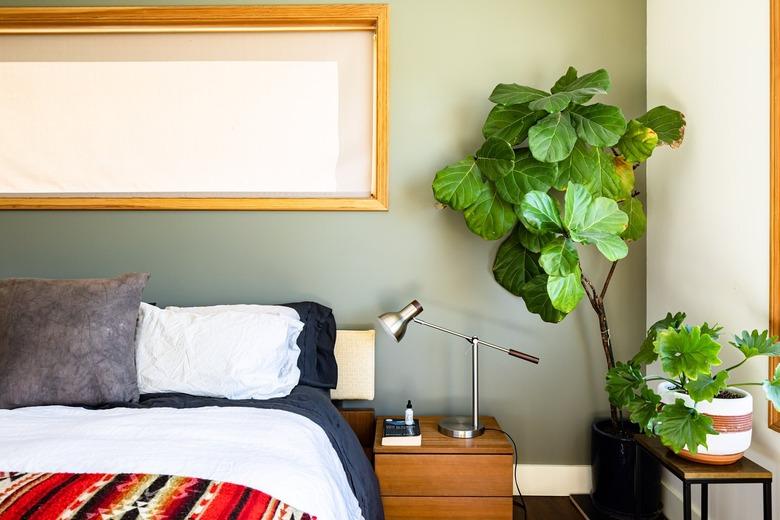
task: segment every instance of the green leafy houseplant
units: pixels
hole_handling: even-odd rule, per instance
[[[714,373],[713,368],[720,365],[721,345],[718,341],[721,327],[708,325],[690,326],[684,324],[685,313],[669,314],[651,326],[638,354],[628,363],[618,362],[607,374],[606,387],[612,406],[629,410],[631,420],[645,433],[658,435],[663,444],[678,452],[685,447],[692,453],[696,453],[699,445],[707,447],[706,436],[716,434],[711,418],[696,409],[696,404],[728,395],[727,387],[761,385],[775,408],[780,409],[780,367],[772,378],[761,382],[729,383],[730,373],[749,359],[760,356],[780,356],[780,343],[776,337],[770,337],[767,331],[744,331],[728,343],[742,354],[741,362]],[[694,406],[678,398],[674,403],[661,405],[661,396],[651,390],[647,383],[653,381],[666,381],[670,390],[689,396]],[[643,375],[643,367],[659,359],[664,375]]]
[[[495,104],[481,129],[485,140],[476,153],[437,172],[433,184],[434,196],[440,203],[463,213],[468,229],[488,241],[506,237],[498,249],[493,266],[494,279],[513,294],[523,299],[528,309],[548,322],[561,322],[586,296],[598,317],[601,339],[608,369],[616,366],[604,302],[616,264],[628,254],[627,242],[636,241],[645,233],[647,216],[634,188],[634,170],[650,157],[657,145],[679,146],[683,138],[685,122],[683,114],[662,105],[641,116],[627,121],[619,107],[598,103],[588,104],[596,94],[605,94],[610,88],[610,77],[604,68],[581,76],[571,66],[549,91],[515,84],[499,84],[489,98]],[[594,246],[612,265],[600,291],[582,271],[578,246]],[[618,426],[617,410],[612,406],[612,422]]]

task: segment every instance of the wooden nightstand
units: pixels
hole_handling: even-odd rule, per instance
[[[503,433],[488,430],[480,437],[464,440],[447,437],[437,432],[437,424],[441,417],[419,417],[422,436],[422,445],[410,447],[381,446],[383,416],[377,419],[374,447],[375,470],[379,480],[386,520],[413,519],[417,520],[438,519],[512,520],[513,468],[513,447]],[[500,428],[494,417],[481,417],[486,428]]]

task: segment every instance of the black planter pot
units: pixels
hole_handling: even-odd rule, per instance
[[[635,425],[625,422],[624,429],[630,433],[623,436],[613,431],[612,422],[608,419],[593,421],[591,433],[591,457],[593,488],[591,496],[594,507],[602,513],[615,518],[628,520],[635,518],[637,490],[642,499],[639,505],[640,519],[655,519],[660,515],[662,507],[660,500],[661,494],[661,467],[657,461],[642,451],[641,475],[635,475],[637,449],[631,434],[636,431]]]

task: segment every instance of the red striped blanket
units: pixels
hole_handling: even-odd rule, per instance
[[[57,519],[90,520],[126,519],[161,520],[206,520],[237,519],[278,520],[317,520],[314,516],[302,512],[260,491],[234,484],[180,476],[137,474],[10,473],[0,471],[0,519],[52,520]]]

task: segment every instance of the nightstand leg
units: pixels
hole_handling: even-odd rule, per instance
[[[707,520],[708,516],[708,483],[701,483],[701,520]]]
[[[684,520],[692,520],[691,507],[691,484],[684,482],[683,485],[683,508]]]
[[[772,516],[772,508],[771,481],[763,483],[763,500],[764,520],[771,520]]]

